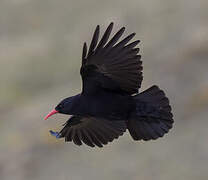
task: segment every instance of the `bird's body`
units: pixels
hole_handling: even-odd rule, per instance
[[[135,105],[134,101],[132,97],[128,95],[121,95],[114,92],[110,92],[103,90],[93,94],[78,94],[74,100],[72,110],[71,112],[73,115],[86,116],[102,117],[113,120],[121,119],[126,120],[129,114],[135,106]]]
[[[80,146],[83,142],[89,146],[93,147],[96,146],[101,147],[119,137],[128,129],[131,135],[134,140],[148,140],[160,138],[172,128],[173,118],[169,101],[162,90],[160,90],[157,86],[153,86],[141,93],[138,92],[143,78],[142,73],[142,67],[141,56],[136,54],[139,52],[139,48],[134,47],[141,41],[135,41],[131,43],[127,44],[135,35],[134,32],[119,42],[117,42],[123,33],[125,28],[121,28],[107,44],[114,23],[111,23],[105,32],[99,43],[98,44],[99,32],[99,25],[95,30],[88,52],[86,42],[83,47],[82,64],[80,69],[80,73],[82,77],[83,87],[82,92],[78,95],[67,98],[60,102],[52,112],[47,115],[46,119],[50,116],[57,112],[65,114],[73,115],[67,122],[64,127],[60,132],[50,132],[58,138],[64,137],[66,141],[71,141]]]

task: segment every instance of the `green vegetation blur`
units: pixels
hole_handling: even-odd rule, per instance
[[[208,164],[208,70],[208,1],[204,0],[135,0],[129,1],[119,0],[113,1],[107,0],[103,1],[89,0],[84,1],[60,0],[0,0],[0,7],[0,180],[50,180],[54,179],[63,180],[80,180],[84,179],[97,180],[152,180],[173,180],[177,179],[190,180],[208,180],[207,168]],[[134,142],[128,133],[101,149],[97,148],[90,148],[84,145],[80,147],[76,146],[72,143],[66,143],[62,140],[57,140],[48,133],[50,129],[57,130],[61,129],[68,116],[57,114],[46,121],[42,118],[63,98],[79,93],[81,89],[81,79],[79,73],[81,61],[82,46],[85,41],[89,43],[96,25],[100,24],[102,33],[111,21],[115,23],[113,32],[125,25],[127,34],[137,32],[136,38],[141,40],[140,46],[144,69],[144,78],[141,91],[156,83],[166,92],[172,106],[175,122],[174,127],[169,133],[157,141],[143,142]]]

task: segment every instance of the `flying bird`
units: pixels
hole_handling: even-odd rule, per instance
[[[92,147],[102,147],[122,135],[127,129],[134,141],[144,140],[145,141],[157,139],[164,136],[172,127],[174,121],[169,101],[164,92],[158,86],[154,85],[142,92],[139,92],[143,78],[142,71],[142,66],[141,55],[138,54],[140,49],[136,47],[140,41],[138,40],[129,43],[135,35],[135,33],[131,34],[119,41],[125,30],[124,26],[110,39],[111,32],[113,28],[113,23],[110,23],[103,35],[99,40],[100,29],[99,24],[96,28],[88,50],[86,42],[83,46],[82,57],[82,64],[80,70],[83,85],[81,93],[77,95],[63,99],[45,118],[45,120],[54,114],[59,113],[72,115],[64,125],[63,129],[59,132],[50,131],[51,134],[57,138],[64,138],[66,142],[73,142],[77,145],[85,144]]]

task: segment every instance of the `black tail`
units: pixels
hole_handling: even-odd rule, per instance
[[[167,97],[166,98],[165,93],[156,86],[153,86],[139,94],[134,96],[134,98],[136,102],[136,111],[132,113],[131,117],[128,121],[128,129],[131,135],[134,140],[142,140],[148,141],[146,140],[156,139],[163,136],[172,128],[173,120],[173,116],[171,112],[171,106],[169,105],[169,101]]]

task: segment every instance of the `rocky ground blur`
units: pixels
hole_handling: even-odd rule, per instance
[[[145,180],[149,179],[162,180],[186,179],[191,180],[208,180],[208,174],[207,170],[208,162],[208,78],[208,0],[182,0],[116,1],[107,0],[103,1],[90,0],[88,1],[40,0],[0,0],[0,125],[0,180],[35,180],[39,179],[78,180],[86,179],[97,180],[124,180],[128,179],[135,180]],[[127,33],[135,32],[142,43],[140,45],[144,68],[144,80],[142,86],[142,90],[154,84],[158,84],[164,90],[171,101],[175,122],[173,130],[163,138],[156,141],[146,142],[133,142],[128,134],[101,149],[96,148],[92,149],[85,146],[78,147],[71,143],[67,144],[50,136],[48,132],[50,129],[58,130],[68,117],[63,115],[57,115],[47,121],[43,120],[44,115],[56,105],[60,99],[78,93],[81,88],[81,80],[79,74],[82,46],[84,41],[89,41],[96,25],[100,24],[103,31],[111,21],[115,22],[115,30],[122,26],[126,26]]]

